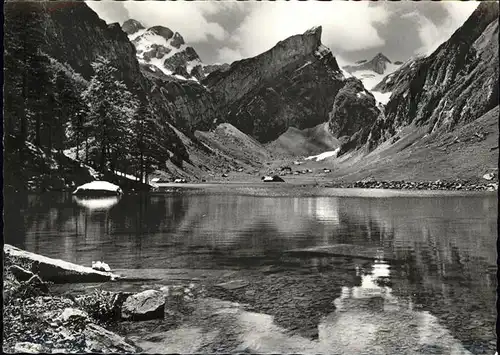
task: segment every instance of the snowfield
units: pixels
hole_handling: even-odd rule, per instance
[[[315,161],[321,161],[329,157],[336,156],[340,150],[340,148],[335,149],[337,150],[324,152],[318,155],[310,156],[304,159],[307,160],[311,160],[315,159]]]
[[[385,105],[386,104],[388,103],[392,94],[392,92],[390,92],[384,93],[376,91],[372,91],[372,93],[377,101]]]
[[[171,43],[175,36],[167,40],[163,37],[147,30],[141,30],[129,36],[130,40],[138,39],[135,43],[134,42],[137,52],[137,57],[140,63],[151,64],[158,68],[166,75],[172,75],[171,71],[165,68],[163,64],[166,59],[171,57],[180,52],[184,51],[188,46],[187,44],[183,44],[178,48],[174,47]],[[161,58],[153,58],[148,61],[144,60],[144,53],[145,53],[151,50],[153,45],[160,45],[170,49],[170,52],[166,54]],[[186,78],[179,76],[180,79],[186,80]],[[142,36],[139,40],[138,36]]]
[[[401,67],[401,65],[397,65],[389,63],[387,63],[387,67],[384,74],[378,74],[373,71],[369,70],[365,70],[355,71],[350,74],[361,80],[364,86],[369,90],[371,90],[378,84],[387,76],[391,74]]]

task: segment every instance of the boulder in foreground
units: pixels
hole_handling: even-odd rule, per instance
[[[93,181],[80,186],[73,192],[73,195],[84,196],[93,196],[114,195],[120,195],[123,193],[122,189],[118,186],[109,182],[105,181]]]
[[[31,265],[30,271],[39,276],[42,280],[57,283],[71,283],[100,282],[109,281],[118,278],[118,276],[109,272],[98,271],[91,268],[75,264],[58,259],[54,259],[43,256],[20,249],[8,244],[4,244],[4,250],[5,256],[18,260],[24,264]]]
[[[163,292],[154,290],[147,290],[128,297],[122,305],[122,318],[125,319],[139,320],[162,319],[164,318],[166,298]]]

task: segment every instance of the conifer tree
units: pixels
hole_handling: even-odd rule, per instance
[[[125,157],[126,139],[130,134],[130,127],[137,106],[137,102],[124,83],[116,79],[115,75],[116,69],[111,65],[110,61],[103,57],[99,57],[92,65],[94,73],[87,88],[82,94],[82,98],[85,104],[87,117],[85,126],[91,128],[90,137],[93,141],[94,152],[98,157],[100,169],[104,171],[109,166],[110,170],[115,170],[117,162]]]

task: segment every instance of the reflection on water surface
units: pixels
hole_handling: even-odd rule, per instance
[[[322,324],[343,324],[348,333],[347,320],[353,325],[359,312],[363,312],[367,340],[370,336],[366,313],[380,322],[399,310],[419,312],[417,329],[428,329],[419,333],[423,340],[438,324],[456,338],[472,353],[490,353],[495,344],[496,237],[497,201],[495,195],[472,196],[411,196],[384,198],[318,196],[254,196],[229,193],[194,193],[126,195],[119,199],[79,200],[68,195],[52,193],[5,198],[5,241],[30,251],[90,266],[92,260],[103,260],[115,269],[179,268],[220,269],[255,272],[255,299],[269,291],[272,274],[262,273],[264,269],[301,271],[295,278],[308,287],[304,289],[283,279],[272,279],[285,292],[294,293],[294,309],[306,304],[306,299],[317,297],[324,305],[335,303],[336,312],[327,312],[315,320],[319,339],[326,328]],[[330,278],[339,284],[338,293],[322,299]],[[303,254],[283,254],[292,250],[310,250]],[[286,327],[290,325],[277,316],[276,321]],[[433,325],[424,328],[418,322]],[[274,308],[268,307],[267,313],[272,314]]]
[[[119,202],[119,197],[117,196],[109,197],[93,198],[73,196],[73,200],[80,206],[85,208],[90,211],[98,210],[102,210],[104,211],[108,210]]]

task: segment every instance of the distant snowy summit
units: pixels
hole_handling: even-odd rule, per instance
[[[383,78],[385,76],[397,70],[403,63],[400,61],[392,62],[387,56],[382,53],[378,53],[370,60],[362,60],[358,61],[353,65],[345,65],[342,69],[361,80],[366,88],[370,90],[378,84]]]
[[[342,69],[362,81],[364,86],[373,93],[378,102],[385,104],[391,95],[386,93],[382,94],[373,89],[386,77],[400,68],[403,62],[399,61],[393,62],[385,55],[382,53],[378,53],[370,60],[361,60],[356,62],[356,64],[344,66]]]
[[[389,69],[389,64],[392,64],[391,60],[386,56],[382,53],[379,53],[373,57],[370,61],[365,60],[361,60],[356,63],[356,65],[349,65],[344,67],[343,69],[350,73],[353,73],[357,71],[372,71],[378,74],[385,74],[387,69]]]
[[[186,44],[181,34],[163,26],[156,26],[145,28],[138,20],[130,19],[123,23],[122,28],[136,48],[136,54],[140,63],[146,66],[150,70],[154,72],[158,70],[166,75],[173,76],[181,80],[201,80],[214,70],[224,69],[228,66],[227,64],[217,65],[207,65],[203,63],[194,48]]]

